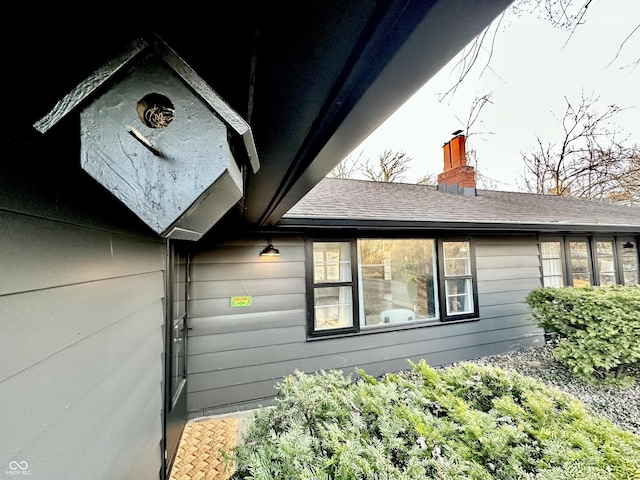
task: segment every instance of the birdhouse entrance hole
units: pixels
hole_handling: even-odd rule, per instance
[[[166,96],[156,93],[151,93],[143,97],[137,104],[137,113],[142,123],[148,127],[156,129],[166,127],[173,121],[175,114],[175,109],[173,104]]]

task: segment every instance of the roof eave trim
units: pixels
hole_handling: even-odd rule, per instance
[[[602,233],[609,232],[638,234],[640,230],[640,225],[564,224],[485,222],[437,222],[378,220],[363,219],[359,220],[335,219],[284,218],[277,222],[276,227],[289,228],[321,229],[326,228],[353,229],[404,230],[420,230],[429,231],[433,230],[470,231],[470,230],[480,232],[496,231],[540,233],[557,233],[561,232],[576,233]]]

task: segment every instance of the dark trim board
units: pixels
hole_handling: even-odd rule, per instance
[[[576,224],[514,223],[453,222],[396,221],[392,220],[331,219],[300,219],[288,217],[280,220],[277,225],[285,229],[290,228],[296,230],[303,228],[309,231],[328,229],[341,230],[388,231],[410,233],[429,231],[436,235],[445,235],[449,232],[462,232],[489,235],[503,235],[532,233],[557,234],[568,234],[577,232],[592,233],[606,233],[614,231],[621,233],[635,233],[639,230],[635,225]]]

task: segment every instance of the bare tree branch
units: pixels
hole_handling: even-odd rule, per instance
[[[624,46],[635,33],[637,31],[640,29],[640,24],[639,24],[631,31],[620,45],[618,50],[616,54],[609,64],[606,66],[609,67],[618,58]]]
[[[612,126],[612,122],[617,114],[624,110],[614,104],[598,109],[596,103],[598,99],[593,97],[587,97],[583,94],[579,104],[574,105],[565,97],[566,104],[563,117],[559,121],[561,128],[561,137],[557,143],[544,143],[536,137],[537,145],[533,151],[523,154],[525,186],[529,192],[577,196],[590,199],[604,198],[640,201],[640,188],[635,187],[640,179],[640,149],[636,145],[629,147],[625,146],[626,139],[618,140],[619,132]]]
[[[365,163],[359,167],[359,171],[367,178],[373,181],[386,182],[396,182],[404,179],[404,175],[409,169],[409,163],[413,160],[404,151],[396,151],[386,150],[377,158],[378,164],[376,165],[370,162],[370,159],[366,159]]]
[[[493,25],[493,22],[483,30],[462,52],[460,58],[453,69],[459,71],[458,79],[452,87],[444,93],[439,95],[439,101],[441,102],[447,97],[454,94],[462,82],[471,71],[476,63],[481,51],[486,50],[483,45],[487,36]],[[493,54],[493,48],[497,34],[498,28],[496,27],[493,32],[491,44],[491,48],[489,51],[489,58],[486,63],[488,67]],[[506,13],[506,11],[501,14],[497,24],[499,26]]]
[[[593,0],[586,0],[579,5],[575,0],[517,0],[500,15],[498,19],[479,33],[462,52],[459,59],[453,67],[451,71],[458,71],[457,78],[452,86],[445,92],[439,95],[439,101],[455,94],[458,88],[476,66],[481,52],[488,52],[488,57],[481,70],[478,78],[482,77],[486,70],[491,69],[490,64],[493,57],[497,36],[501,26],[509,23],[509,17],[519,16],[524,12],[531,14],[538,12],[538,18],[544,18],[555,28],[570,31],[562,47],[563,50],[572,39],[578,27],[586,23],[586,17]],[[639,23],[627,36],[619,46],[618,51],[607,67],[614,63],[619,57],[622,50],[629,40],[640,28]],[[490,30],[493,30],[489,47],[485,47]],[[637,62],[630,64],[622,68],[634,67],[640,63],[640,57]]]
[[[462,122],[457,116],[456,118],[464,125],[465,135],[468,141],[470,136],[478,134],[472,130],[474,126],[478,120],[483,109],[487,104],[493,104],[491,99],[492,93],[488,93],[479,97],[474,98],[468,113],[468,116],[465,122]]]
[[[359,170],[358,164],[360,163],[361,158],[363,154],[363,151],[359,151],[361,152],[355,158],[352,154],[346,157],[327,174],[327,177],[334,178],[340,178],[344,179],[353,178],[354,176]]]
[[[418,185],[436,186],[437,184],[437,174],[429,172],[428,172],[415,183]]]
[[[487,104],[492,104],[491,97],[492,93],[488,93],[474,99],[469,110],[467,118],[464,122],[457,117],[456,118],[464,125],[464,129],[467,143],[471,136],[479,134],[479,132],[472,131],[474,126],[480,117],[483,109]],[[479,188],[486,189],[497,190],[499,182],[483,174],[480,167],[477,151],[474,147],[466,147],[466,159],[467,165],[474,167],[476,184]],[[492,132],[480,132],[480,134],[492,134]]]
[[[584,23],[583,20],[589,6],[592,0],[587,0],[585,4],[581,7],[577,15],[576,15],[571,18],[568,16],[566,16],[567,24],[569,25],[573,25],[571,32],[563,45],[562,50],[566,47],[572,38],[578,26]],[[563,11],[566,15],[566,8],[562,1],[560,1],[561,6],[562,4]],[[572,0],[568,0],[566,5],[570,5]]]

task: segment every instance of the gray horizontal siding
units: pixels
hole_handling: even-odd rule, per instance
[[[249,291],[248,295],[252,295],[252,306],[247,310],[253,313],[296,310],[305,308],[305,293],[291,294],[277,294],[253,295],[253,291]],[[189,301],[191,315],[195,317],[209,316],[211,312],[218,312],[222,315],[228,315],[238,311],[238,307],[230,307],[230,295],[223,298],[205,299],[193,299]],[[242,296],[247,295],[243,290],[236,292],[235,296]]]
[[[231,333],[205,336],[194,335],[190,336],[189,343],[189,351],[190,355],[196,355],[211,352],[222,352],[235,351],[239,349],[259,347],[265,345],[284,345],[305,340],[306,330],[299,325],[294,327],[266,329],[260,331],[252,332]],[[191,333],[197,332],[195,328]]]
[[[501,353],[509,349],[525,348],[540,341],[538,337],[530,335],[530,325],[518,329],[507,329],[463,334],[459,333],[448,342],[434,339],[429,340],[415,333],[443,329],[444,327],[413,330],[399,338],[395,335],[388,335],[400,344],[387,340],[387,347],[374,349],[348,350],[333,354],[326,354],[315,357],[297,358],[293,353],[292,360],[224,370],[218,374],[211,372],[201,375],[190,375],[191,388],[195,389],[189,393],[190,405],[199,415],[219,411],[227,404],[243,404],[242,399],[266,399],[274,394],[273,385],[295,370],[305,371],[310,373],[321,370],[338,369],[348,374],[357,367],[362,368],[369,373],[375,375],[408,368],[410,360],[416,362],[423,358],[431,365],[443,365],[488,355]],[[209,388],[214,380],[217,388]],[[321,343],[331,343],[330,340]]]
[[[0,365],[0,382],[49,359],[56,354],[86,339],[104,334],[105,330],[132,313],[156,303],[163,296],[162,281],[162,271],[139,275],[129,276],[3,296],[0,296],[0,309],[3,313],[2,329],[3,334],[0,338],[0,348],[7,359]],[[138,328],[138,323],[132,322],[130,328]],[[129,297],[129,302],[120,301]]]
[[[248,237],[199,248],[193,256],[189,305],[192,331],[189,338],[188,387],[188,407],[192,417],[237,409],[268,402],[275,392],[274,384],[297,369],[308,372],[333,369],[350,372],[359,367],[376,374],[407,368],[409,359],[416,361],[423,358],[429,363],[439,365],[529,346],[541,342],[540,332],[532,325],[524,300],[528,292],[540,283],[536,237],[480,239],[476,242],[476,253],[481,321],[452,324],[437,323],[429,327],[340,338],[307,341],[304,254],[302,238],[283,236],[272,241],[282,254],[274,259],[264,259],[257,255],[265,243],[263,239]],[[253,307],[231,309],[228,297],[235,295],[253,295]]]
[[[120,276],[125,272],[129,275],[158,271],[158,258],[162,259],[162,245],[148,240],[87,228],[75,227],[55,221],[43,219],[35,219],[11,212],[0,210],[0,253],[3,269],[0,278],[0,295],[88,282]],[[86,268],[78,268],[78,265],[86,265]]]
[[[222,408],[230,403],[237,404],[250,403],[258,398],[274,396],[274,376],[270,374],[263,380],[267,394],[258,392],[250,386],[261,382],[262,372],[257,367],[254,353],[265,347],[272,349],[286,349],[290,344],[301,345],[306,344],[306,307],[304,245],[302,237],[277,236],[271,240],[281,253],[280,257],[262,257],[258,255],[266,245],[266,237],[232,239],[214,246],[198,245],[193,253],[191,263],[189,301],[190,332],[188,350],[188,408],[194,415],[201,414],[207,409]],[[237,308],[230,307],[230,297],[252,295],[252,306]],[[242,357],[246,368],[239,370],[229,366],[227,360]],[[229,382],[229,376],[236,376],[237,382]],[[264,365],[270,364],[267,358],[263,360]],[[244,386],[241,392],[237,386]]]
[[[227,281],[249,279],[268,279],[293,278],[304,278],[305,274],[305,265],[304,260],[284,262],[282,261],[270,263],[262,262],[261,263],[223,264],[219,263],[215,264],[197,263],[198,266],[192,270],[191,280],[194,282],[203,282],[220,280]],[[251,255],[256,253],[251,249]]]
[[[274,384],[282,380],[285,376],[270,378],[265,380],[190,393],[191,402],[195,406],[202,408],[191,413],[192,417],[217,414],[249,409],[273,404]],[[431,365],[446,365],[456,362],[475,359],[480,357],[502,353],[509,350],[525,348],[532,344],[531,338],[526,337],[510,339],[482,344],[475,343],[470,347],[457,347],[452,350],[432,351],[428,355],[422,354],[411,357],[404,356],[390,360],[380,360],[373,355],[369,357],[369,363],[363,363],[357,366],[374,376],[406,369],[410,366],[409,361],[416,363],[422,359],[426,359]],[[347,374],[352,373],[355,368],[343,366],[340,370]],[[253,400],[239,403],[238,399],[252,398]],[[223,405],[209,408],[205,405]]]
[[[480,295],[489,294],[497,294],[502,293],[507,295],[513,292],[520,292],[539,287],[541,285],[541,281],[540,277],[528,277],[530,278],[512,279],[508,279],[484,280],[478,283],[478,291]]]
[[[538,341],[543,332],[530,321],[531,316],[525,301],[527,294],[533,289],[541,285],[540,262],[536,236],[522,236],[508,238],[502,237],[477,239],[475,249],[480,312],[480,317],[484,323],[490,319],[498,320],[522,337]]]
[[[349,348],[348,354],[358,351],[380,350],[390,345],[396,345],[398,341],[394,339],[400,336],[402,345],[425,342],[451,342],[457,337],[463,335],[474,335],[478,332],[495,332],[511,328],[530,328],[531,324],[528,313],[519,315],[509,315],[508,318],[500,317],[491,318],[478,322],[444,325],[433,328],[425,328],[399,332],[365,335],[328,341],[326,340],[307,342],[301,337],[286,344],[278,343],[272,344],[267,341],[256,342],[252,345],[241,346],[241,339],[248,337],[242,331],[236,334],[234,354],[229,356],[229,349],[197,354],[190,357],[189,372],[195,374],[228,369],[248,367],[263,364],[307,358],[324,357],[335,355],[342,356],[345,352],[345,343]],[[190,388],[197,389],[194,383]],[[390,341],[390,335],[394,340]]]
[[[293,310],[286,312],[258,312],[250,315],[240,314],[223,315],[216,317],[211,317],[191,318],[189,322],[191,327],[201,335],[213,335],[225,333],[229,333],[249,331],[259,331],[267,329],[297,326],[300,326],[300,317],[305,314],[305,311],[297,311]]]
[[[199,391],[208,389],[214,379],[217,387],[236,385],[257,379],[269,378],[276,371],[283,372],[283,376],[296,369],[309,372],[324,369],[341,369],[407,357],[423,356],[428,353],[441,352],[490,343],[498,336],[505,338],[501,329],[493,330],[484,330],[480,328],[462,328],[452,329],[456,335],[440,338],[429,338],[421,332],[431,330],[427,328],[414,331],[406,335],[402,335],[404,341],[398,344],[387,339],[382,345],[377,346],[373,356],[370,346],[351,347],[347,352],[344,348],[323,349],[323,345],[307,345],[307,349],[297,345],[289,347],[270,350],[266,348],[261,349],[262,359],[249,366],[246,361],[226,361],[226,367],[215,371],[194,374],[190,376],[190,391]],[[521,325],[517,327],[509,326],[509,338],[514,339],[527,335],[531,325]],[[400,355],[397,348],[402,345],[402,352]],[[238,366],[230,368],[233,363]],[[250,354],[248,349],[243,353]],[[473,326],[479,326],[478,322]]]
[[[14,198],[9,212],[0,206],[0,325],[0,465],[4,471],[11,460],[28,462],[31,478],[49,480],[79,478],[157,479],[162,463],[160,447],[162,436],[162,383],[164,267],[164,247],[160,241],[98,228],[99,219],[89,228],[56,220],[56,216],[80,222],[84,216],[61,209],[45,209],[47,218],[38,218],[35,204],[22,205]],[[28,216],[14,210],[28,210]]]

